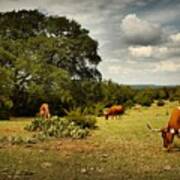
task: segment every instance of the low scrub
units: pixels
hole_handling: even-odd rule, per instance
[[[34,119],[31,124],[24,128],[29,131],[36,131],[35,137],[38,139],[43,140],[49,137],[69,137],[73,138],[78,139],[86,137],[89,133],[89,129],[93,127],[95,123],[94,121],[90,123],[90,119],[85,117],[81,115],[82,116],[69,116],[66,118],[61,118],[57,116],[54,116],[48,120],[44,120],[43,118],[39,118],[39,117]]]
[[[7,136],[1,136],[0,139],[0,143],[4,144],[8,144],[6,143],[13,145],[28,144],[35,144],[41,139],[37,139],[34,137],[29,137],[25,138],[17,135],[11,135]]]
[[[164,106],[165,104],[166,103],[162,100],[158,100],[157,102],[157,106]]]
[[[77,110],[74,110],[68,113],[68,115],[66,117],[67,120],[72,123],[76,123],[75,124],[83,129],[86,128],[90,129],[94,129],[96,126],[96,118],[92,116],[88,115],[86,115],[86,112],[81,112],[81,110],[79,109],[75,109]]]

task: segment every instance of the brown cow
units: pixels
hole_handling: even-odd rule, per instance
[[[48,119],[49,119],[51,115],[50,116],[49,105],[47,103],[43,103],[40,107],[39,112],[40,117],[41,117],[47,120]]]
[[[119,115],[124,113],[124,107],[121,105],[114,105],[112,106],[106,110],[105,109],[104,116],[105,114],[105,119],[108,119],[109,116],[114,117],[118,116]]]
[[[163,140],[163,146],[169,150],[170,146],[173,142],[174,137],[175,135],[180,136],[180,107],[178,107],[173,110],[167,126],[165,128],[159,129],[152,129],[152,128],[148,123],[148,128],[149,128],[154,131],[161,132]]]

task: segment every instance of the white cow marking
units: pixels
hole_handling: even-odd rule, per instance
[[[173,128],[171,128],[170,131],[171,134],[174,134],[175,133],[175,129]]]

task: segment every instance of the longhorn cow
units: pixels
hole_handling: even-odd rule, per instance
[[[180,107],[176,107],[172,112],[169,120],[167,126],[161,129],[153,129],[150,124],[147,124],[147,127],[153,131],[158,132],[160,132],[162,136],[163,140],[163,146],[168,149],[170,148],[170,147],[173,142],[175,136],[179,136],[180,138]]]

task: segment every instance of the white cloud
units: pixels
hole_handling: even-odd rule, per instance
[[[133,47],[132,46],[128,48],[129,53],[133,56],[136,57],[142,58],[146,58],[151,57],[153,52],[153,48],[151,46],[147,46]]]
[[[129,44],[146,45],[156,44],[161,42],[162,40],[162,36],[163,32],[160,26],[156,24],[150,23],[150,22],[139,19],[135,14],[130,14],[126,16],[125,17],[122,21],[121,26],[122,31],[124,34],[126,40]]]
[[[176,47],[173,43],[169,43],[161,46],[132,46],[128,47],[128,53],[133,57],[131,57],[144,59],[145,58],[152,58],[149,60],[154,61],[159,61],[163,59],[171,58],[172,59],[174,57],[180,57],[180,47]]]
[[[166,47],[159,47],[158,50],[160,54],[167,54],[168,50],[168,48]]]
[[[180,33],[178,33],[171,35],[170,38],[174,43],[180,43]]]
[[[165,72],[163,71],[170,72],[175,72],[180,70],[180,63],[170,61],[170,60],[166,61],[161,61],[155,65],[155,69],[152,71],[157,72]]]
[[[123,75],[121,74],[125,75],[123,74],[128,74],[133,71],[132,70],[132,69],[125,67],[124,67],[120,65],[112,65],[108,67],[108,72],[113,75],[121,75],[119,74]]]

